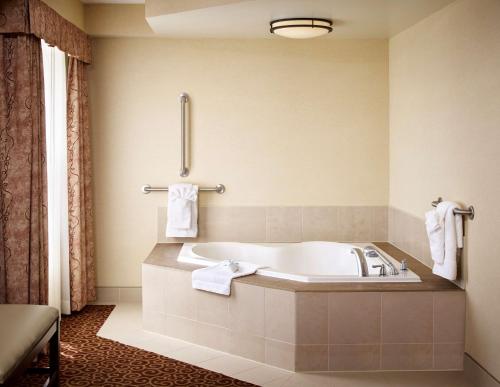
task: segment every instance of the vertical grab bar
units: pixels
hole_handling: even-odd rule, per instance
[[[186,104],[189,100],[187,93],[182,93],[179,98],[181,105],[181,160],[180,177],[187,177],[189,174],[189,169],[186,165]]]

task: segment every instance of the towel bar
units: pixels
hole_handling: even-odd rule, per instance
[[[141,191],[145,194],[148,194],[152,192],[163,191],[168,191],[168,187],[152,187],[148,184],[141,187]],[[219,194],[223,194],[224,193],[226,189],[224,185],[222,184],[218,184],[217,186],[213,187],[203,187],[199,188],[199,191],[213,191]]]
[[[469,206],[468,209],[465,210],[461,209],[455,209],[454,212],[455,215],[467,215],[471,221],[472,220],[473,220],[475,216],[475,211],[473,206]],[[432,201],[432,206],[435,207],[441,202],[443,201],[441,197],[439,197],[436,201]]]

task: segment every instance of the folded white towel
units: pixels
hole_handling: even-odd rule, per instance
[[[262,266],[247,262],[235,262],[231,260],[227,260],[215,265],[196,270],[192,272],[192,288],[225,295],[230,295],[231,285],[232,279],[253,274]]]
[[[198,208],[197,204],[198,194],[198,186],[190,184],[175,184],[169,186],[168,203],[168,209],[166,233],[166,237],[196,237],[198,229],[197,225],[198,221]]]
[[[446,211],[447,207],[440,207],[439,210],[437,208],[427,212],[425,215],[425,221],[426,229],[429,241],[431,254],[432,259],[437,263],[443,263],[444,259],[445,245],[444,218]]]
[[[459,251],[463,246],[463,230],[462,217],[453,213],[454,209],[460,208],[456,203],[450,202],[440,202],[437,207],[434,214],[430,210],[426,215],[426,227],[429,239],[432,257],[434,261],[433,273],[454,281],[457,275],[457,258]]]

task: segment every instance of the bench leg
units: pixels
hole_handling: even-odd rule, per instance
[[[54,387],[60,385],[59,375],[60,355],[59,328],[59,323],[58,321],[56,331],[50,340],[49,349],[49,364],[50,376],[47,382],[47,386]]]

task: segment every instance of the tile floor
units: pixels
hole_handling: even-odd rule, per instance
[[[327,387],[468,387],[474,387],[465,381],[462,372],[361,372],[311,373],[294,373],[228,354],[172,338],[148,332],[142,330],[142,311],[140,303],[119,303],[98,333],[98,336],[119,342],[192,364],[265,387]]]

